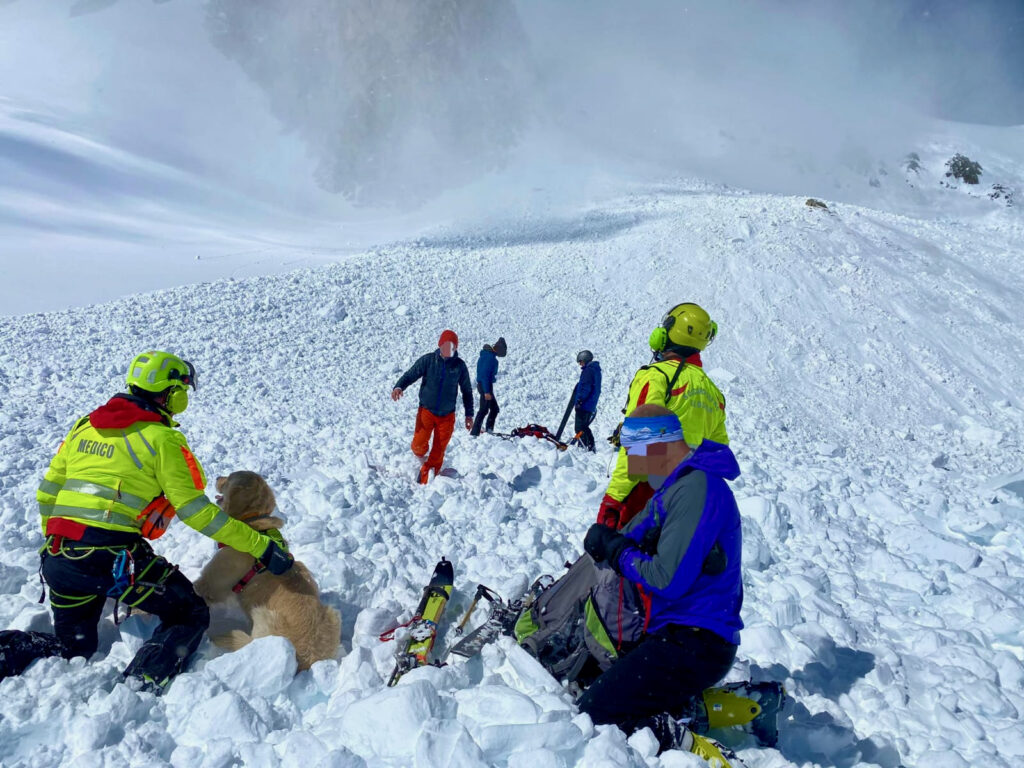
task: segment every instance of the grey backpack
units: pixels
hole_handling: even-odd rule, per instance
[[[583,554],[564,575],[540,593],[529,607],[523,611],[515,626],[516,637],[521,646],[541,662],[556,679],[573,683],[591,658],[603,672],[642,638],[646,623],[646,607],[639,588],[609,568],[597,566],[588,554]]]

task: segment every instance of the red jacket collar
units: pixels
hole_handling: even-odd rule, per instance
[[[682,361],[686,364],[694,365],[694,366],[702,368],[702,361],[699,352],[697,352]],[[678,356],[674,356],[666,359],[670,360],[683,360]]]
[[[146,409],[137,399],[124,395],[116,395],[104,405],[89,414],[90,424],[97,429],[122,429],[139,422],[164,422],[165,420],[159,413]]]

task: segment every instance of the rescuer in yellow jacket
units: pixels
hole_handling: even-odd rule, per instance
[[[46,543],[41,551],[41,573],[49,589],[59,655],[90,657],[97,649],[97,626],[107,596],[115,598],[115,620],[119,603],[154,614],[162,620],[151,638],[143,645],[123,675],[140,679],[143,687],[158,693],[186,664],[209,624],[209,610],[177,568],[155,554],[146,540],[159,537],[174,516],[200,533],[255,558],[254,568],[280,574],[292,567],[292,556],[269,536],[225,515],[205,494],[206,476],[173,418],[188,406],[188,387],[196,388],[196,371],[191,364],[167,352],[149,351],[135,357],[127,374],[128,393],[119,395],[75,423],[52,460],[37,493]]]
[[[650,403],[666,407],[678,416],[683,427],[685,441],[695,449],[705,438],[725,445],[729,443],[725,422],[725,398],[703,369],[700,354],[714,339],[718,327],[703,308],[693,303],[675,305],[664,317],[662,324],[651,333],[649,342],[657,361],[638,369],[631,384],[624,413],[628,415],[638,406]],[[628,475],[626,451],[620,448],[617,462],[598,513],[598,521],[618,529],[642,509],[652,494],[650,486],[639,478]]]

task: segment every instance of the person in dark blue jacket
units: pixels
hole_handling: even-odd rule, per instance
[[[651,596],[647,632],[640,644],[603,673],[580,699],[580,709],[589,713],[595,723],[615,723],[628,732],[650,726],[664,748],[716,749],[710,741],[688,731],[677,720],[692,698],[718,683],[731,669],[742,630],[741,530],[738,506],[727,482],[739,476],[739,466],[729,447],[706,439],[694,450],[685,442],[679,418],[665,407],[651,404],[638,407],[624,420],[619,439],[627,451],[630,475],[643,475],[657,491],[643,510],[620,533],[597,522],[589,529],[583,546],[596,562],[607,564]]]
[[[465,411],[465,429],[470,430],[473,423],[474,409],[468,369],[457,353],[458,337],[452,330],[445,330],[440,337],[437,350],[420,357],[396,383],[390,395],[395,402],[402,398],[403,391],[417,380],[422,379],[419,392],[419,405],[411,448],[415,456],[425,460],[419,472],[419,481],[422,485],[428,482],[431,470],[436,475],[441,472],[446,448],[454,430],[457,396],[461,389]]]
[[[596,452],[595,441],[590,426],[594,419],[597,405],[601,391],[601,371],[599,363],[595,360],[592,352],[588,350],[582,350],[578,354],[576,359],[581,369],[580,378],[576,388],[575,397],[575,418],[574,431],[578,438],[581,445],[591,452]]]
[[[471,431],[471,436],[478,436],[483,428],[488,432],[492,432],[500,408],[494,392],[494,383],[498,370],[497,358],[506,356],[507,346],[504,338],[500,337],[494,345],[485,345],[481,351],[478,359],[476,371],[476,381],[477,389],[480,395],[480,407]],[[486,426],[484,423],[486,417]]]

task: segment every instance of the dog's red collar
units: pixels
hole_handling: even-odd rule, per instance
[[[232,587],[232,591],[237,594],[241,592],[249,583],[254,577],[266,569],[259,561],[256,561],[251,569]]]

